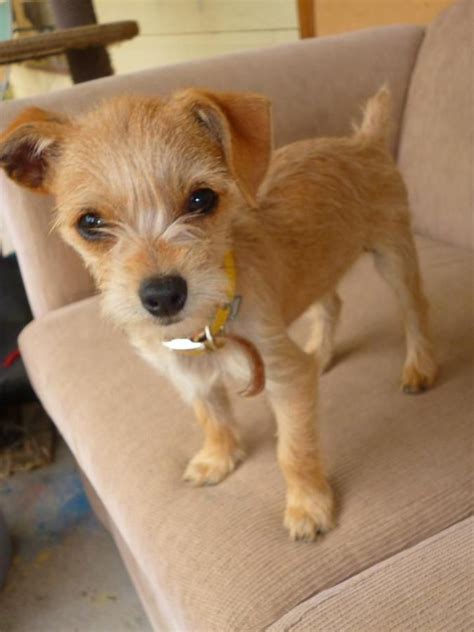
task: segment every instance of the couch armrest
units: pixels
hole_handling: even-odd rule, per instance
[[[415,230],[430,237],[467,248],[474,248],[473,218],[474,204],[474,180],[473,176],[474,156],[473,128],[474,84],[474,1],[462,0],[454,3],[429,26],[414,69],[407,100],[400,143],[399,164],[408,190]]]
[[[424,30],[416,26],[394,26],[329,37],[312,39],[267,49],[235,54],[89,82],[66,90],[34,98],[4,103],[0,108],[0,128],[4,128],[23,108],[33,103],[38,106],[73,113],[90,107],[99,100],[117,93],[130,92],[146,94],[162,94],[186,86],[206,86],[213,89],[259,91],[270,97],[274,104],[275,141],[277,145],[316,135],[337,135],[347,133],[352,120],[367,97],[374,93],[384,81],[388,81],[393,92],[397,133],[392,145],[395,151],[398,141],[398,130],[408,85]],[[35,317],[92,293],[92,282],[76,255],[49,230],[52,199],[25,192],[3,177],[0,181],[1,207],[6,216],[13,243],[18,255],[26,288]]]

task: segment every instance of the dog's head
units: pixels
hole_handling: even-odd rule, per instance
[[[140,97],[118,97],[77,118],[71,118],[34,108],[26,111],[0,136],[0,164],[11,179],[31,189],[54,194],[57,206],[55,224],[64,238],[81,254],[103,293],[106,312],[122,325],[137,323],[154,328],[170,324],[173,335],[187,335],[207,324],[218,304],[226,301],[227,280],[224,268],[225,253],[232,248],[232,226],[245,207],[255,205],[257,191],[267,169],[271,151],[270,110],[268,101],[260,95],[232,93],[214,93],[190,89],[175,94],[167,99]]]

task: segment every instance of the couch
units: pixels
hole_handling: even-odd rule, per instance
[[[328,472],[337,497],[337,528],[316,543],[292,543],[282,525],[284,486],[276,463],[274,424],[264,395],[250,400],[233,398],[249,456],[245,464],[217,487],[193,489],[181,481],[184,467],[201,442],[191,414],[168,383],[135,354],[121,333],[102,320],[92,282],[76,255],[49,230],[53,199],[28,193],[1,177],[1,209],[5,213],[35,319],[20,335],[21,352],[36,392],[78,461],[92,504],[114,538],[155,630],[206,632],[386,630],[469,630],[473,626],[472,436],[473,404],[472,223],[473,201],[473,2],[465,0],[456,3],[429,26],[393,26],[322,38],[90,82],[65,91],[0,105],[1,128],[5,126],[28,104],[75,113],[114,93],[161,94],[188,85],[263,92],[273,100],[276,145],[311,136],[346,134],[362,103],[386,80],[393,91],[395,124],[393,150],[408,187],[441,375],[434,389],[420,396],[405,396],[398,388],[404,353],[403,336],[395,300],[375,272],[370,259],[361,259],[342,282],[343,314],[334,367],[321,378],[321,431]],[[295,325],[294,336],[305,338],[305,317]]]

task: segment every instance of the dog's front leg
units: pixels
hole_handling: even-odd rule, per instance
[[[333,500],[331,490],[326,479],[321,461],[317,425],[316,411],[318,372],[317,362],[314,356],[305,353],[286,336],[278,340],[274,339],[272,347],[265,355],[268,394],[276,416],[278,436],[278,460],[287,484],[287,496],[284,522],[292,539],[312,540],[320,533],[324,533],[333,526]]]
[[[193,406],[197,419],[204,432],[204,444],[202,448],[191,460],[184,474],[184,479],[195,485],[208,485],[217,484],[233,471],[238,463],[244,459],[244,453],[240,446],[238,438],[233,426],[233,417],[227,393],[225,387],[220,384],[214,384],[205,395],[194,399]]]

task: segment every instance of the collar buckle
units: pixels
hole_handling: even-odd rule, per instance
[[[205,339],[204,344],[206,349],[212,351],[216,351],[219,347],[211,331],[209,326],[206,326],[204,330],[205,335]]]
[[[228,305],[230,313],[228,318],[232,321],[235,320],[239,313],[242,301],[242,296],[240,295],[235,295],[231,302]]]

